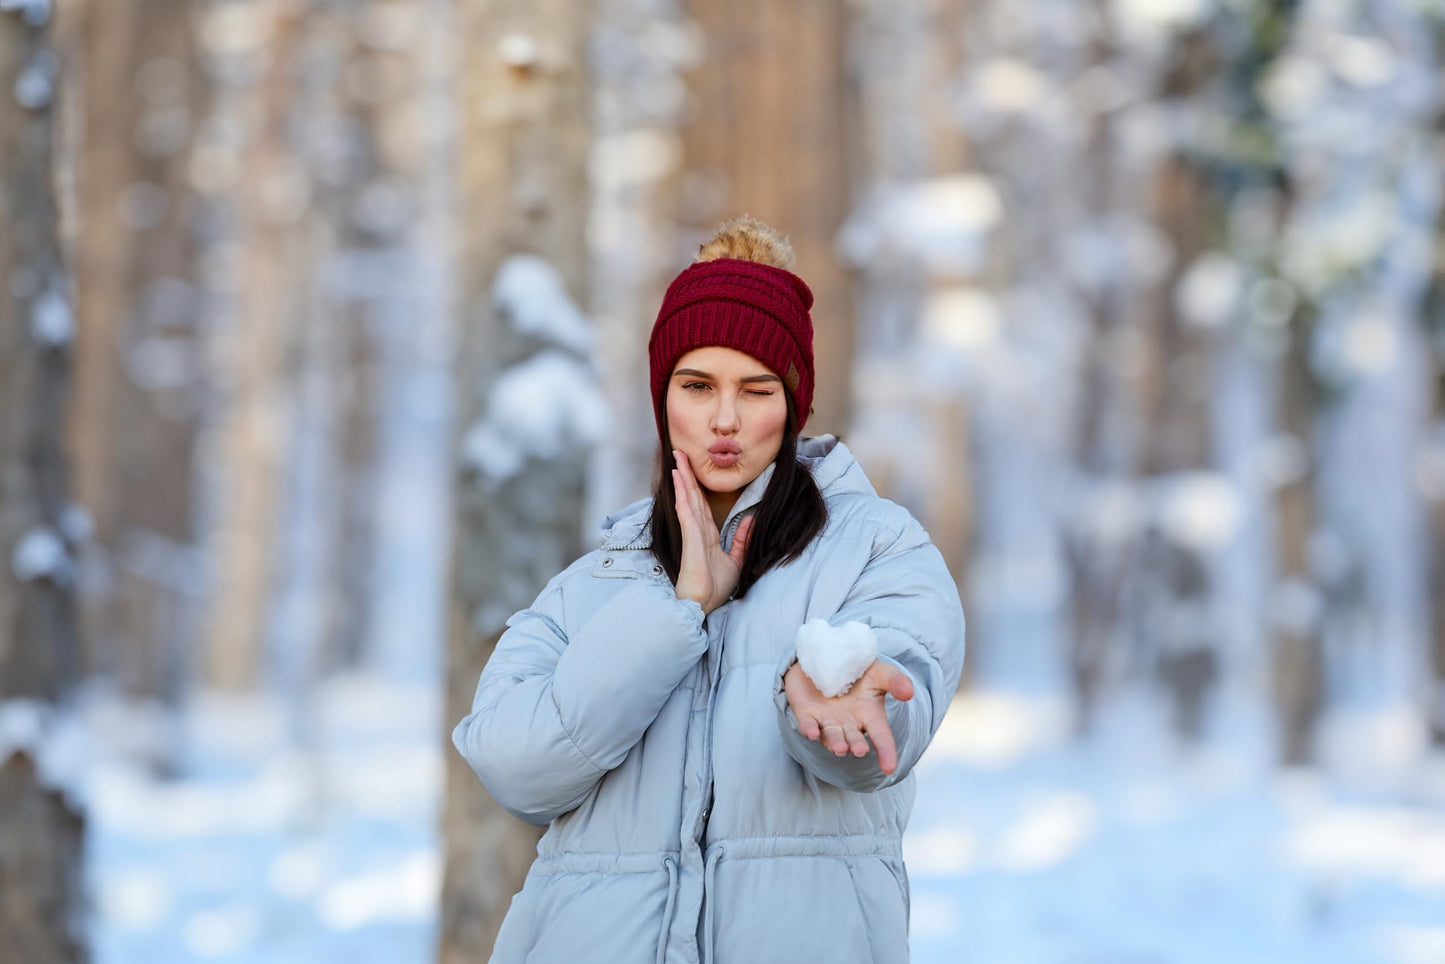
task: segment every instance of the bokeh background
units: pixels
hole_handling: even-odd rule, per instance
[[[969,619],[968,663],[957,702],[923,764],[909,839],[913,958],[921,964],[1170,964],[1228,961],[1417,964],[1445,962],[1445,43],[1445,1],[1427,0],[0,0],[0,946],[6,962],[481,962],[536,837],[493,805],[448,741],[505,618],[595,540],[602,515],[648,492],[656,447],[646,385],[646,338],[664,287],[721,220],[747,211],[790,235],[816,299],[819,388],[810,430],[843,436],[881,491],[922,519],[956,574]]]

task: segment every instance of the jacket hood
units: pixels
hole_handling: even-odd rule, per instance
[[[798,458],[808,468],[825,499],[850,492],[877,494],[860,465],[846,445],[834,435],[826,434],[816,437],[800,438],[798,444]],[[649,496],[638,500],[604,518],[601,525],[603,548],[647,548],[651,546],[651,538],[646,526],[651,514],[653,498]],[[770,463],[739,495],[722,528],[726,531],[735,518],[754,506],[760,501],[775,469]]]

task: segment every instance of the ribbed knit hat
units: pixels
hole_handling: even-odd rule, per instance
[[[802,279],[785,268],[740,258],[721,257],[693,263],[672,280],[660,307],[649,342],[650,382],[660,439],[665,421],[664,394],[674,365],[680,357],[693,349],[708,346],[728,346],[756,358],[781,378],[796,402],[799,432],[807,420],[814,390],[813,332],[810,315],[814,295]]]

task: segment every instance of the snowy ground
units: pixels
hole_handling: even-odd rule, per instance
[[[1063,704],[982,694],[956,702],[919,769],[919,800],[905,845],[912,886],[914,960],[920,964],[1085,964],[1216,964],[1220,961],[1328,964],[1442,964],[1445,960],[1445,760],[1437,756],[1401,766],[1396,751],[1359,759],[1360,744],[1336,739],[1326,750],[1333,776],[1310,772],[1282,773],[1269,765],[1260,725],[1246,725],[1200,749],[1177,747],[1148,701],[1115,706],[1092,740],[1066,741]]]
[[[906,851],[912,880],[914,957],[917,964],[1189,964],[1218,961],[1329,964],[1438,964],[1445,961],[1445,761],[1437,757],[1404,768],[1367,766],[1333,774],[1271,772],[1257,739],[1215,740],[1208,749],[1182,750],[1165,737],[1148,705],[1116,707],[1092,741],[1065,740],[1061,704],[980,693],[959,700],[920,769],[919,799]],[[137,763],[178,732],[162,715],[110,699],[91,698],[80,725],[61,735],[55,757],[78,772],[92,814],[89,873],[96,901],[95,964],[164,964],[205,961],[281,964],[419,964],[431,961],[440,866],[434,831],[445,744],[434,690],[353,677],[328,683],[312,724],[316,752],[284,751],[289,722],[274,699],[205,697],[192,705],[182,780],[164,780]]]
[[[83,787],[90,804],[89,873],[98,918],[93,929],[94,964],[170,964],[174,962],[217,961],[251,964],[401,964],[432,961],[440,865],[435,830],[442,778],[440,706],[435,688],[353,678],[326,685],[313,723],[317,752],[285,750],[288,718],[274,698],[204,697],[189,710],[191,739],[181,762],[187,778],[166,781],[136,763],[176,728],[160,714],[104,699],[91,702],[83,730],[99,741]]]

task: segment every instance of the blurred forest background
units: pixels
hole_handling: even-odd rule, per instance
[[[1445,962],[1445,223],[1445,0],[26,0],[0,0],[0,946],[22,961],[480,962],[532,852],[536,834],[499,811],[447,741],[506,617],[594,541],[602,515],[648,492],[655,450],[645,343],[662,291],[719,221],[746,211],[790,234],[813,292],[820,382],[810,431],[841,434],[882,491],[921,518],[957,575],[970,623],[960,699],[924,764],[910,846],[913,957],[920,962]]]

